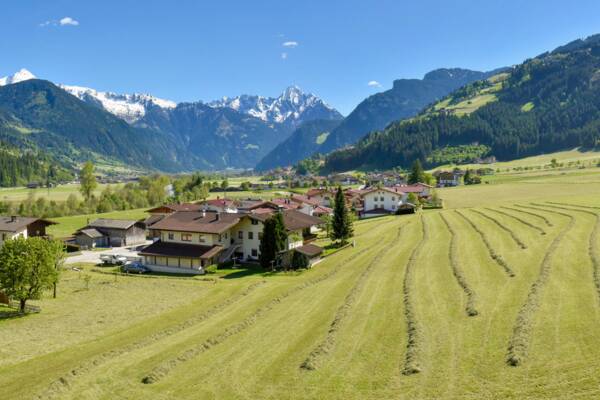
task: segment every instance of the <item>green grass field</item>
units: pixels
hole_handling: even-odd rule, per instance
[[[49,189],[45,188],[29,189],[25,187],[7,188],[0,188],[0,201],[9,202],[19,202],[27,199],[32,193],[36,198],[40,197],[44,197],[49,200],[60,201],[65,201],[71,194],[75,194],[80,200],[82,197],[79,191],[79,185],[75,184],[65,184]],[[99,184],[94,193],[98,196],[107,185]],[[111,185],[112,187],[116,187],[118,185]]]
[[[52,221],[59,224],[48,227],[48,234],[49,234],[57,238],[62,238],[70,236],[76,231],[87,225],[87,223],[99,218],[127,219],[132,220],[140,220],[148,217],[147,208],[142,209],[137,209],[95,214],[70,216],[64,217],[51,218]]]
[[[164,277],[114,276],[92,272],[65,271],[57,299],[46,298],[33,303],[42,307],[42,313],[14,319],[0,319],[0,393],[3,399],[395,399],[590,399],[599,398],[600,344],[600,172],[586,169],[565,174],[557,170],[542,176],[440,190],[447,209],[357,222],[355,227],[356,245],[331,255],[310,270],[300,273],[261,274],[227,271],[208,280]],[[81,274],[93,276],[88,290]]]

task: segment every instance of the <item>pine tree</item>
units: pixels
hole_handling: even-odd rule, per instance
[[[283,217],[281,213],[276,213],[264,222],[263,229],[262,238],[260,242],[260,250],[259,261],[262,267],[266,269],[273,267],[279,253],[286,249],[287,234],[283,222]]]
[[[352,220],[347,208],[344,195],[341,187],[338,187],[335,197],[334,210],[334,214],[332,224],[332,240],[339,240],[343,243],[346,243],[347,239],[353,236],[353,229]]]
[[[413,163],[411,172],[408,178],[408,183],[410,184],[414,184],[425,181],[425,176],[424,171],[422,167],[422,165],[419,159],[416,159]]]

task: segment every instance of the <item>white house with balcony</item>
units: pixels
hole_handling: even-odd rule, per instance
[[[362,191],[361,195],[363,202],[363,209],[361,213],[361,218],[366,218],[399,213],[402,210],[414,208],[414,205],[407,202],[408,194],[402,191],[400,187],[395,187],[391,188],[387,187],[382,187],[378,188],[373,188]]]

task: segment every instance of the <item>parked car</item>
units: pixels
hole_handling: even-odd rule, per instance
[[[127,261],[127,257],[121,255],[115,254],[104,254],[100,255],[100,260],[105,264],[122,265],[126,263]]]
[[[121,268],[122,271],[126,273],[136,273],[140,274],[149,272],[150,270],[139,262],[135,261],[131,262],[128,262],[124,264]]]

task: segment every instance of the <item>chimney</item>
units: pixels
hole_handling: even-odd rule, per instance
[[[18,217],[14,215],[10,217],[10,221],[12,222],[16,222],[17,218]]]
[[[216,213],[216,221],[219,221],[220,219],[220,213],[218,210]]]
[[[204,218],[206,215],[206,209],[205,207],[202,211],[202,217]]]

